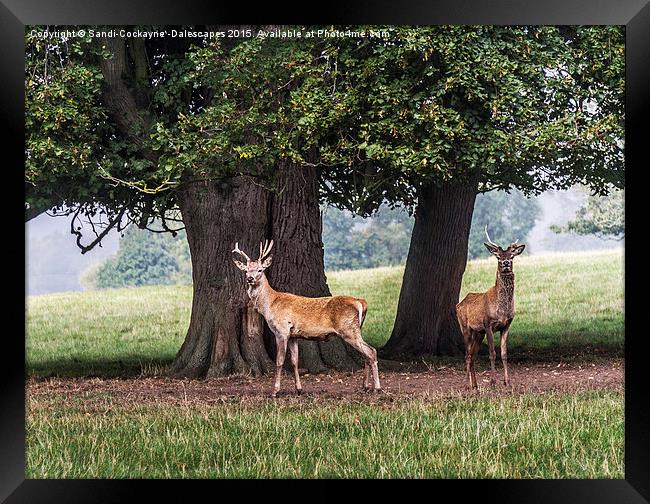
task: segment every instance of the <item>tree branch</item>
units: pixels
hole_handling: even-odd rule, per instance
[[[113,55],[111,59],[102,59],[100,63],[101,70],[105,80],[106,85],[103,92],[104,101],[112,118],[121,132],[142,152],[143,157],[155,163],[158,163],[159,153],[150,148],[148,141],[148,134],[154,119],[145,111],[138,108],[135,98],[126,85],[122,77],[127,73],[125,39],[119,38],[100,38],[100,43]]]
[[[81,244],[82,233],[74,226],[82,207],[79,207],[75,213],[71,221],[71,234],[76,235],[76,244],[81,249],[81,253],[84,254],[96,246],[108,233],[117,224],[119,224],[126,210],[126,206],[124,206],[117,215],[106,227],[89,245],[85,246]]]

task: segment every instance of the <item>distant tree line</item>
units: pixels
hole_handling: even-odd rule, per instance
[[[563,226],[552,225],[551,230],[557,233],[574,233],[580,235],[593,235],[603,238],[623,239],[625,235],[624,208],[624,190],[613,189],[608,196],[589,195],[586,201],[577,211],[575,217]]]
[[[407,258],[414,218],[402,207],[390,207],[384,204],[374,215],[366,219],[359,218],[347,211],[331,207],[322,207],[325,270],[330,271],[403,265]],[[183,284],[191,283],[191,258],[184,230],[176,235],[150,233],[132,226],[125,231],[117,254],[99,266],[90,269],[84,276],[84,283],[87,288],[112,288],[129,286]],[[524,242],[540,213],[540,208],[535,199],[527,198],[519,191],[513,191],[509,194],[501,191],[494,191],[477,196],[469,241],[469,258],[474,259],[486,255],[484,247],[484,226],[488,225],[491,238],[498,243],[508,243],[517,238]]]
[[[350,213],[331,207],[325,208],[323,212],[323,235],[325,270],[330,271],[346,269],[358,269],[403,264],[407,256],[413,224],[413,218],[401,207],[391,208],[383,205],[374,216],[368,219],[354,218]]]
[[[491,239],[499,245],[505,246],[518,239],[521,244],[525,242],[536,221],[541,215],[541,209],[537,200],[533,198],[526,198],[519,190],[513,190],[510,194],[500,191],[494,191],[477,195],[470,231],[468,249],[468,258],[473,259],[489,256],[483,244],[485,240],[485,227],[487,226]]]
[[[175,237],[168,233],[162,234],[151,233],[136,227],[128,227],[121,240],[117,254],[96,267],[89,268],[82,277],[82,283],[86,288],[105,289],[132,286],[155,285],[188,284],[192,283],[189,249],[184,232],[180,231]]]

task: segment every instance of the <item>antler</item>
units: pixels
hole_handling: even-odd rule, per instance
[[[489,243],[490,244],[496,247],[498,247],[498,245],[491,240],[488,233],[487,228],[488,227],[486,223],[485,230],[485,232],[487,239]]]
[[[251,260],[244,252],[240,250],[238,246],[238,242],[236,242],[234,251],[233,249],[232,251],[233,253],[237,253],[244,257],[249,263]]]
[[[272,239],[269,244],[268,240],[266,240],[265,239],[264,246],[261,241],[260,244],[260,255],[258,261],[262,261],[270,252],[273,246],[273,241]]]

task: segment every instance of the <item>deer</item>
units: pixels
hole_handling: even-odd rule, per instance
[[[301,395],[302,389],[298,368],[298,340],[327,341],[335,334],[361,353],[364,359],[364,376],[363,389],[367,391],[371,390],[370,375],[372,373],[372,389],[376,392],[381,390],[378,373],[377,350],[362,340],[361,329],[367,312],[368,304],[364,299],[347,296],[332,296],[311,298],[274,290],[270,285],[265,273],[272,263],[270,252],[273,246],[273,239],[269,243],[266,239],[263,245],[260,241],[260,250],[258,260],[253,260],[240,249],[237,242],[232,253],[236,253],[246,260],[246,264],[233,258],[235,266],[246,274],[247,293],[255,309],[263,316],[274,335],[277,349],[275,381],[271,397],[275,398],[280,389],[282,370],[288,348],[290,352],[296,394]]]
[[[465,344],[465,358],[469,389],[478,389],[474,367],[474,360],[485,335],[487,335],[491,368],[491,380],[494,384],[496,374],[495,365],[496,353],[494,347],[494,332],[500,331],[501,337],[501,358],[504,369],[504,385],[509,386],[510,382],[507,361],[507,344],[510,326],[515,315],[514,298],[515,277],[513,269],[513,258],[522,253],[525,248],[525,244],[518,244],[518,238],[504,250],[490,239],[486,224],[485,231],[488,242],[484,244],[488,251],[498,259],[496,282],[489,290],[483,293],[468,293],[464,299],[456,305],[456,313]]]

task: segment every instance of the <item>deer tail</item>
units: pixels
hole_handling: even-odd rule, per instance
[[[357,298],[358,303],[359,319],[359,327],[361,328],[365,319],[367,311],[368,306],[367,302],[363,299],[359,298],[358,300]]]

